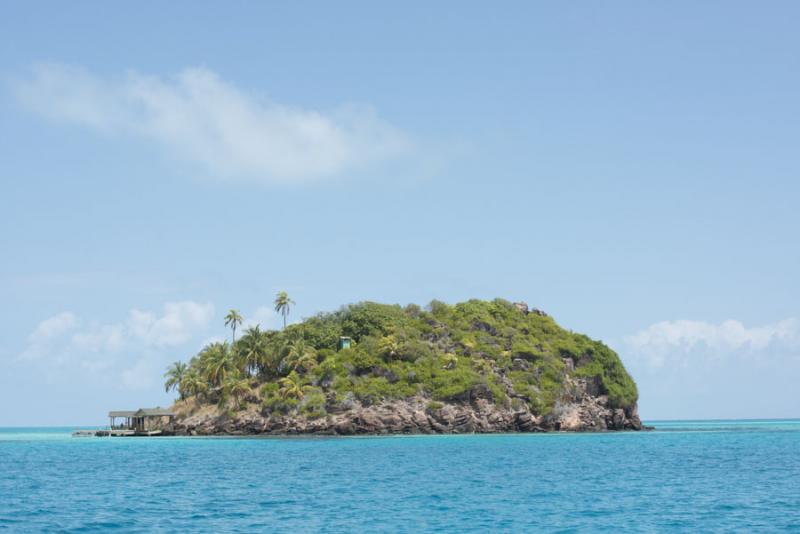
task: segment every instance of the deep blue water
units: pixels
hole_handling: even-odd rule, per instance
[[[800,421],[723,421],[719,422],[660,422],[657,431],[644,433],[433,436],[350,438],[70,438],[70,429],[0,429],[0,529],[26,531],[206,531],[366,532],[565,531],[765,531],[800,530]]]

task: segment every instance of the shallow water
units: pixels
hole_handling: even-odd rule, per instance
[[[621,529],[628,531],[773,531],[800,528],[800,420],[784,421],[707,421],[655,422],[658,431],[642,433],[489,435],[334,438],[71,438],[71,429],[0,429],[0,529],[27,531],[53,530],[208,531],[320,531],[327,532],[500,531],[529,532],[533,530],[587,531]]]

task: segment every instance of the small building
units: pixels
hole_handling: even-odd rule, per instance
[[[117,430],[128,430],[133,429],[132,420],[137,411],[110,411],[108,415],[110,422],[110,428],[112,431]],[[122,422],[118,422],[117,419],[122,419]]]
[[[155,435],[165,431],[171,431],[175,416],[175,413],[167,409],[158,407],[152,408],[140,409],[136,411],[109,411],[110,429],[110,435]],[[122,418],[122,422],[117,421]]]
[[[352,339],[350,337],[342,336],[339,339],[337,349],[340,350],[347,349],[351,348],[352,343]]]

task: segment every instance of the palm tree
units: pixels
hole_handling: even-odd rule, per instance
[[[222,384],[232,368],[232,360],[229,345],[225,342],[215,342],[203,349],[200,356],[203,372],[209,385],[218,387]]]
[[[316,366],[317,362],[316,358],[317,353],[313,346],[307,343],[301,333],[287,344],[284,350],[284,358],[285,366],[295,371],[301,370],[306,371]]]
[[[247,379],[236,373],[227,376],[223,386],[223,394],[221,398],[223,399],[230,395],[235,400],[237,408],[241,407],[241,400],[250,390],[250,385]]]
[[[165,391],[168,392],[175,389],[179,390],[181,400],[184,400],[185,396],[181,385],[187,372],[188,366],[184,363],[180,361],[176,361],[168,367],[167,371],[164,376],[167,379],[165,383]]]
[[[274,303],[275,307],[275,311],[279,313],[283,316],[283,322],[284,330],[286,327],[286,319],[291,310],[291,306],[295,305],[295,302],[289,298],[287,291],[280,291],[276,296]]]
[[[291,360],[290,366],[293,370],[304,373],[315,369],[318,365],[316,356],[316,352],[312,347],[311,351],[305,353]]]
[[[203,394],[208,390],[208,384],[200,375],[196,369],[190,368],[184,375],[179,387],[182,394],[191,396]]]
[[[299,400],[304,396],[304,392],[300,382],[300,378],[296,372],[292,371],[288,376],[281,379],[278,382],[280,386],[279,393],[280,397],[285,400],[289,398],[293,398]]]
[[[240,359],[240,366],[247,374],[252,375],[258,372],[265,366],[266,362],[267,349],[265,336],[258,325],[247,329],[244,335],[240,338],[237,350],[237,355]]]
[[[235,345],[235,334],[237,326],[242,324],[243,318],[237,310],[231,309],[225,317],[225,326],[230,326],[232,329],[232,341]]]

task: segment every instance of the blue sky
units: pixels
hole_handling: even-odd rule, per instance
[[[6,307],[0,329],[0,425],[101,424],[106,410],[170,403],[160,384],[165,364],[190,357],[206,340],[226,335],[221,318],[231,306],[268,327],[279,324],[268,308],[277,290],[287,290],[296,301],[295,319],[364,299],[400,303],[502,297],[541,307],[567,327],[605,341],[618,351],[639,384],[643,418],[800,417],[795,385],[800,375],[799,211],[800,45],[797,3],[708,2],[548,4],[416,3],[393,7],[371,3],[141,3],[129,8],[86,2],[64,9],[52,2],[2,7],[0,23],[0,295]]]

